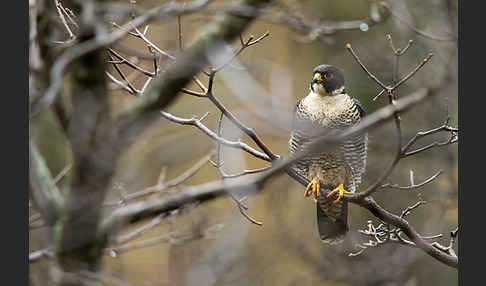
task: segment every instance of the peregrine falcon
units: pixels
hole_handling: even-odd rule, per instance
[[[365,170],[367,151],[367,134],[361,134],[344,140],[337,147],[323,152],[310,155],[296,161],[292,167],[300,174],[311,181],[304,193],[306,197],[313,194],[316,202],[317,210],[317,222],[319,235],[322,241],[331,244],[341,243],[348,228],[348,203],[341,200],[344,193],[353,193],[361,181],[361,177]],[[348,127],[358,123],[364,117],[364,111],[360,105],[359,101],[349,96],[346,92],[343,73],[339,68],[329,65],[319,65],[313,71],[313,76],[310,86],[310,93],[305,97],[297,102],[295,109],[291,135],[289,143],[291,155],[301,150],[317,136],[322,136],[325,132]],[[334,190],[325,197],[320,195],[319,189],[322,188]],[[337,199],[333,201],[327,198],[337,193]]]

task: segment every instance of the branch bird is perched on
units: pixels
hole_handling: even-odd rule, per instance
[[[293,166],[297,172],[312,181],[305,190],[305,196],[313,195],[316,200],[317,212],[317,220],[319,235],[322,241],[333,244],[341,243],[348,228],[347,220],[348,214],[348,208],[347,203],[341,200],[344,193],[353,193],[361,180],[361,176],[365,170],[367,151],[367,134],[362,134],[357,136],[348,138],[340,143],[338,147],[324,152],[312,154],[297,161]],[[358,123],[365,114],[357,100],[349,96],[346,92],[343,73],[339,68],[329,65],[319,65],[313,71],[313,77],[310,87],[310,93],[304,98],[298,101],[296,105],[290,141],[290,150],[291,154],[302,150],[317,136],[336,129],[343,129]],[[320,195],[320,188],[334,190],[325,197]],[[329,197],[337,193],[338,198],[333,201]]]

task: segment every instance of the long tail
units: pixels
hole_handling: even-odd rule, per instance
[[[344,242],[344,237],[348,229],[348,203],[341,201],[335,204],[333,204],[331,199],[322,198],[320,197],[316,203],[317,213],[317,223],[319,235],[321,239],[324,243],[334,244],[338,244]]]

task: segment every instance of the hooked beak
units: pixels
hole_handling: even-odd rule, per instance
[[[317,83],[321,83],[323,82],[321,74],[317,73],[316,73],[313,78],[311,84]]]
[[[317,73],[316,73],[313,78],[311,82],[311,90],[314,91],[313,85],[317,83],[318,84],[322,83],[323,82],[321,74]]]

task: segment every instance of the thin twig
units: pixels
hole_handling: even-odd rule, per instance
[[[271,34],[267,31],[261,36],[254,40],[253,41],[254,37],[252,34],[246,42],[244,42],[240,34],[240,41],[241,45],[238,51],[228,60],[219,66],[211,70],[215,73],[220,71],[226,67],[236,58],[247,48],[253,45],[258,43]]]
[[[56,0],[55,3],[56,7],[59,17],[61,20],[69,35],[69,41],[73,41],[76,37],[71,30],[65,19],[63,11],[62,6],[59,0]]]
[[[369,71],[359,58],[354,51],[351,46],[351,44],[347,43],[345,47],[348,50],[358,63],[368,76],[380,86],[384,89],[388,91],[390,90],[390,87],[387,86],[383,83],[373,74]]]
[[[198,97],[206,97],[206,93],[198,92],[194,91],[184,88],[180,90],[182,91],[181,92],[191,95]]]
[[[424,151],[432,148],[437,147],[449,145],[458,142],[458,132],[459,132],[458,128],[455,128],[448,125],[448,121],[442,125],[436,128],[427,131],[419,132],[413,137],[408,141],[402,149],[402,156],[407,157]],[[449,132],[450,136],[448,140],[442,142],[436,141],[428,145],[416,149],[412,151],[409,151],[412,146],[421,138],[434,134],[438,133],[440,132]]]
[[[457,226],[455,230],[451,231],[450,238],[451,236],[450,241],[448,246],[444,246],[438,243],[439,242],[434,242],[432,245],[436,248],[444,252],[453,257],[456,257],[457,259],[457,256],[453,248],[455,244],[457,237],[459,226]]]
[[[192,239],[197,237],[195,235],[191,234],[180,235],[179,233],[174,233],[172,234],[168,234],[135,242],[125,245],[113,248],[106,248],[104,253],[116,258],[119,254],[130,251],[151,246],[162,243],[181,243],[188,240]]]
[[[128,92],[133,95],[134,95],[134,91],[126,84],[122,82],[117,79],[107,71],[105,71],[105,73],[112,82],[116,85],[120,87]]]
[[[419,70],[431,59],[434,54],[433,53],[429,53],[416,67],[391,88],[393,90],[397,88],[409,79]]]
[[[161,214],[156,217],[150,222],[137,229],[136,230],[124,235],[121,235],[115,238],[113,241],[116,244],[122,244],[139,236],[154,228],[160,224],[163,220],[162,220],[165,215],[166,214]]]
[[[265,157],[269,157],[269,162],[278,158],[266,145],[258,136],[254,131],[254,130],[247,127],[234,116],[213,94],[212,90],[215,73],[212,72],[209,79],[208,89],[207,96],[216,107],[234,124],[241,130],[250,137],[261,150],[265,153]]]
[[[76,18],[76,17],[73,12],[69,8],[65,8],[59,1],[59,7],[64,13],[67,17],[71,23],[71,24],[77,28],[79,28],[79,26],[75,20],[73,19]]]
[[[70,170],[72,166],[72,164],[68,164],[59,172],[53,180],[53,183],[56,184],[63,178],[65,177],[65,176]]]
[[[348,254],[348,256],[357,256],[361,254],[369,247],[378,247],[386,243],[391,242],[397,243],[411,247],[418,247],[415,242],[402,237],[403,230],[399,227],[392,226],[391,224],[380,223],[379,225],[375,227],[372,221],[367,221],[367,228],[357,231],[359,233],[372,238],[368,242],[356,245],[359,251],[352,253]],[[400,219],[402,219],[412,211],[426,202],[420,201],[415,204],[408,207],[402,212]],[[432,235],[428,236],[416,235],[423,241],[436,239],[442,237],[442,234]],[[431,245],[432,246],[437,242],[433,242]]]
[[[411,183],[410,185],[406,186],[401,186],[397,184],[388,183],[381,185],[381,188],[391,188],[405,190],[410,190],[419,188],[435,180],[438,176],[442,174],[444,172],[441,170],[436,173],[424,181],[418,184]]]
[[[179,124],[186,125],[191,125],[196,127],[202,131],[211,138],[221,143],[226,146],[233,148],[240,149],[260,159],[267,161],[271,161],[269,156],[256,150],[244,143],[240,141],[230,141],[220,137],[215,133],[208,128],[203,124],[202,125],[201,120],[194,117],[190,119],[186,119],[178,117],[164,111],[161,111],[162,116],[171,121]]]
[[[412,206],[408,206],[405,210],[403,210],[400,217],[403,218],[408,215],[409,215],[411,211],[417,208],[422,205],[428,203],[425,201],[421,200],[419,201],[413,205]]]
[[[129,201],[141,198],[142,197],[163,191],[176,186],[184,182],[198,172],[210,159],[213,153],[211,153],[205,156],[191,167],[175,178],[166,182],[161,181],[165,167],[162,168],[161,174],[156,185],[148,187],[142,190],[134,192],[129,194],[123,195],[121,200],[117,202],[113,203],[107,203],[106,206],[114,206],[121,205]]]
[[[51,248],[48,248],[44,249],[32,252],[29,255],[29,263],[38,261],[40,259],[44,257],[51,258],[55,257],[54,256],[54,253],[53,253]]]
[[[406,157],[411,156],[416,154],[427,150],[432,148],[437,147],[446,146],[457,142],[458,140],[457,136],[451,136],[448,140],[441,142],[434,142],[430,144],[420,148],[404,153],[403,156]]]
[[[262,168],[249,170],[244,170],[238,173],[232,174],[225,174],[224,178],[235,178],[243,176],[250,174],[254,174],[263,172],[268,170],[272,167],[271,166],[267,166]]]
[[[116,258],[120,254],[125,252],[151,246],[162,243],[181,244],[193,240],[203,238],[209,239],[213,237],[215,231],[219,231],[221,228],[221,224],[216,224],[204,230],[192,231],[179,231],[170,233],[136,242],[113,248],[105,248],[104,253]]]
[[[156,76],[158,71],[156,67],[154,70],[154,72],[151,72],[144,69],[132,62],[125,58],[114,50],[115,49],[109,48],[108,50],[110,54],[114,56],[120,60],[121,61],[114,63],[117,64],[125,64],[134,69],[146,75],[147,76],[152,77]],[[156,61],[156,57],[154,57],[154,61]]]
[[[130,90],[131,91],[130,94],[134,95],[138,95],[138,93],[134,86],[132,85],[130,81],[129,82],[125,75],[121,70],[116,63],[112,63],[113,66],[120,76],[124,81],[126,85]],[[113,60],[113,58],[110,54],[108,55],[111,60]],[[111,77],[110,78],[111,80]]]
[[[141,33],[135,25],[132,25],[132,29],[136,31],[135,36],[141,39],[148,45],[154,49],[160,54],[170,59],[175,60],[176,58],[168,53],[162,50],[156,45],[151,42],[143,33]]]
[[[242,202],[244,198],[238,199],[233,193],[229,192],[230,196],[235,203],[238,208],[240,213],[249,221],[254,224],[261,226],[264,224],[256,220],[249,216],[246,212],[247,209],[248,211],[248,207]],[[216,141],[216,163],[211,162],[217,169],[220,175],[222,180],[224,180],[229,177],[223,170],[222,152],[221,143]],[[223,118],[224,114],[222,112],[218,121],[218,128],[217,135],[222,138],[222,126]]]
[[[367,73],[367,75],[387,92],[390,93],[404,83],[409,79],[429,61],[433,55],[434,54],[430,53],[410,72],[393,86],[388,86],[383,83],[373,74],[369,71],[356,54],[349,43],[347,45],[346,43],[346,48],[351,54],[359,64],[363,70]],[[375,98],[376,98],[384,92],[385,91],[381,91]]]

